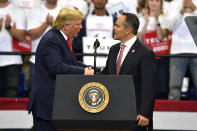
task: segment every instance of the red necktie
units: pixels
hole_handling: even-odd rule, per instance
[[[120,70],[122,57],[123,55],[123,53],[125,46],[124,44],[121,44],[120,52],[118,58],[116,62],[116,75],[118,75]]]
[[[67,42],[68,44],[70,49],[73,54],[74,56],[74,54],[73,50],[72,45],[69,38],[68,37]]]
[[[76,60],[76,58],[74,54],[74,52],[72,46],[72,45],[69,38],[68,37],[67,42],[71,51],[73,55],[74,60]]]

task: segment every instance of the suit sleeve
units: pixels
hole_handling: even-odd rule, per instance
[[[108,75],[108,68],[107,63],[106,65],[102,71],[101,70],[100,75]]]
[[[139,114],[146,117],[150,119],[152,116],[154,106],[154,102],[156,94],[156,82],[157,84],[156,77],[156,72],[155,57],[154,53],[151,51],[149,51],[148,54],[144,54],[144,55],[141,62],[140,66],[141,70],[141,87],[141,100]]]
[[[69,54],[63,54],[66,55],[67,55],[68,59],[67,62],[63,61],[63,55],[61,51],[60,47],[58,47],[58,45],[49,41],[47,41],[46,45],[45,43],[42,49],[39,53],[41,53],[43,62],[44,63],[46,67],[52,75],[61,74],[84,74],[84,67],[78,66],[71,64],[72,58],[69,58]]]
[[[84,67],[84,68],[89,67],[80,61],[77,61],[75,62],[77,66]]]
[[[109,66],[109,62],[111,58],[112,50],[113,47],[112,47],[109,52],[108,58],[106,62],[106,64],[104,68],[100,73],[102,75],[110,75],[108,71]]]

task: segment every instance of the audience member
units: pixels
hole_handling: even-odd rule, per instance
[[[25,33],[25,17],[23,12],[12,3],[7,0],[2,0],[4,1],[0,1],[0,51],[3,52],[11,52],[14,50],[13,47],[13,40],[15,40],[20,41],[24,39]],[[0,95],[6,97],[17,97],[19,76],[21,71],[22,60],[21,56],[17,55],[0,55]]]
[[[39,6],[32,9],[29,13],[29,15],[27,21],[27,30],[28,30],[32,40],[32,46],[31,51],[34,52],[35,52],[39,42],[44,33],[50,29],[52,27],[54,20],[58,14],[61,8],[61,7],[57,5],[57,0],[47,0],[44,2]],[[35,64],[35,57],[33,54],[30,59],[30,75],[31,83],[34,76]]]
[[[29,90],[31,86],[30,75],[30,64],[29,60],[31,56],[29,55],[22,55],[23,64],[22,67],[22,72],[20,76],[19,89],[19,97],[24,97],[29,95]],[[25,15],[26,30],[27,30],[27,19],[30,13],[29,13],[33,7],[34,8],[40,6],[40,5],[42,1],[40,0],[12,0],[13,3],[19,8],[24,11]],[[31,39],[28,31],[26,31],[26,32],[24,40],[18,43],[18,51],[21,52],[31,52]],[[25,81],[22,80],[25,79]]]
[[[183,3],[182,8],[178,14],[172,19],[171,28],[169,28],[173,31],[172,40],[171,54],[187,54],[191,55],[193,54],[197,54],[197,48],[195,43],[185,22],[185,18],[188,16],[197,16],[197,8],[193,1],[191,0],[183,0]],[[181,57],[183,58],[170,58],[170,70],[169,97],[170,100],[180,100],[181,94],[181,90],[183,79],[186,73],[187,68],[189,68],[193,80],[193,84],[196,89],[196,97],[197,95],[197,58],[185,58]]]
[[[18,7],[27,9],[31,9],[32,8],[40,5],[42,1],[40,0],[12,0],[14,4]]]
[[[182,6],[182,1],[184,0],[164,0],[163,3],[164,1],[163,6],[163,10],[165,15],[169,17],[169,19],[172,19],[173,16],[174,18],[176,14],[181,10]]]
[[[170,41],[165,40],[168,34],[168,25],[167,18],[163,13],[163,0],[146,0],[145,9],[145,11],[142,17],[138,18],[140,19],[140,24],[139,31],[138,35],[140,40],[146,44],[157,54],[165,53],[169,53],[170,49]],[[168,99],[168,88],[169,68],[169,59],[167,58],[157,58],[156,62],[158,75],[158,93],[157,98]]]
[[[73,46],[74,52],[78,53],[82,53],[83,51],[82,38],[85,36],[91,37],[108,38],[112,38],[113,36],[113,26],[115,22],[116,18],[109,14],[105,7],[105,4],[106,6],[108,0],[92,0],[92,1],[94,5],[94,10],[91,12],[90,12],[86,18],[82,23],[83,27],[78,36],[73,41]],[[82,57],[80,56],[76,58],[79,60],[82,61]]]

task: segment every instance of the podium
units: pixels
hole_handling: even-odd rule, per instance
[[[124,76],[122,75],[118,76],[102,75],[87,76],[81,75],[57,75],[56,80],[56,85],[55,90],[53,107],[52,120],[57,129],[75,129],[73,130],[82,129],[97,129],[120,130],[127,130],[131,128],[132,122],[136,122],[136,115],[135,92],[133,78],[131,75]],[[91,102],[90,97],[93,94],[100,94],[101,94],[97,102],[94,101],[97,95],[93,95]],[[96,104],[101,104],[100,107]],[[90,100],[87,103],[86,100]]]

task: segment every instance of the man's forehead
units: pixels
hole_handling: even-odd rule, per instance
[[[119,16],[116,22],[116,24],[120,25],[120,24],[124,22],[126,17],[122,15],[120,16]]]

